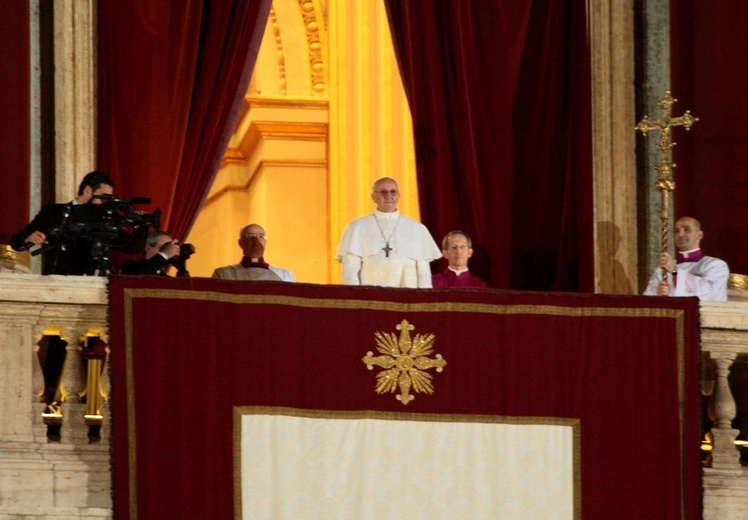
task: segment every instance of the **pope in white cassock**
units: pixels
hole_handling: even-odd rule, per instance
[[[654,270],[644,295],[675,296],[696,296],[703,301],[727,302],[727,284],[729,276],[729,268],[726,262],[718,258],[706,256],[700,248],[700,242],[704,235],[699,221],[691,217],[682,217],[676,221],[674,228],[675,245],[678,250],[677,260],[667,253],[661,253],[659,260],[659,266]],[[667,271],[666,280],[662,278],[663,269]]]
[[[386,177],[375,181],[371,196],[377,207],[374,213],[355,220],[347,226],[338,248],[336,259],[342,263],[342,283],[346,285],[371,285],[395,287],[432,288],[430,262],[441,257],[441,252],[426,227],[420,223],[399,213],[397,207],[400,196],[397,184],[393,179]]]

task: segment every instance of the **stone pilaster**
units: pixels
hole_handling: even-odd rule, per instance
[[[632,294],[637,290],[637,250],[635,136],[631,128],[634,118],[634,92],[632,88],[634,73],[634,30],[633,0],[614,2],[595,0],[589,3],[591,37],[593,154],[594,179],[595,249],[595,293]]]
[[[55,194],[57,201],[67,201],[71,199],[84,175],[95,168],[96,96],[96,45],[95,0],[56,0],[54,4],[55,78],[55,129],[56,171]]]

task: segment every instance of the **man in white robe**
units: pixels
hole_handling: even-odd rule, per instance
[[[430,262],[441,257],[441,252],[426,227],[420,223],[401,214],[396,210],[400,195],[397,184],[393,179],[386,177],[375,182],[371,196],[377,207],[374,213],[355,220],[348,225],[340,242],[336,258],[342,265],[342,283],[346,285],[372,285],[394,287],[432,288]]]
[[[700,248],[700,242],[704,235],[699,221],[691,217],[682,217],[676,221],[674,228],[675,245],[678,250],[677,260],[667,253],[661,253],[659,260],[659,266],[654,270],[644,294],[648,295],[671,296],[679,297],[686,296],[696,296],[703,301],[727,302],[727,283],[729,276],[729,267],[723,260],[705,255]],[[664,268],[667,272],[667,276],[664,281],[661,276]]]
[[[263,280],[296,282],[294,274],[289,270],[270,265],[264,261],[264,253],[266,242],[265,230],[259,224],[250,224],[241,229],[238,243],[242,250],[244,255],[240,263],[215,269],[212,278],[236,280]]]

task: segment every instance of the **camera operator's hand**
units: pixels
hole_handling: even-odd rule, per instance
[[[42,245],[47,243],[47,238],[45,234],[41,231],[37,230],[30,234],[25,240],[25,245],[30,243],[36,245]]]
[[[181,249],[178,241],[174,241],[168,242],[161,247],[160,252],[164,254],[168,258],[166,259],[171,259],[180,254]]]

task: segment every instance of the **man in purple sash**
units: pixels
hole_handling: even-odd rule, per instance
[[[432,277],[432,283],[434,288],[445,288],[449,287],[464,288],[486,288],[487,284],[483,279],[470,273],[468,269],[468,260],[473,254],[471,239],[465,232],[459,230],[455,230],[448,233],[444,238],[442,242],[442,248],[443,256],[448,260],[449,264],[447,268],[443,272]]]
[[[697,296],[703,301],[727,302],[727,283],[729,276],[729,267],[723,260],[705,255],[700,248],[700,242],[704,235],[699,221],[694,218],[685,216],[678,219],[674,227],[674,233],[675,245],[678,251],[677,259],[666,253],[660,254],[658,267],[654,270],[644,294],[648,295],[669,296]],[[666,280],[662,278],[663,268],[667,273]]]

